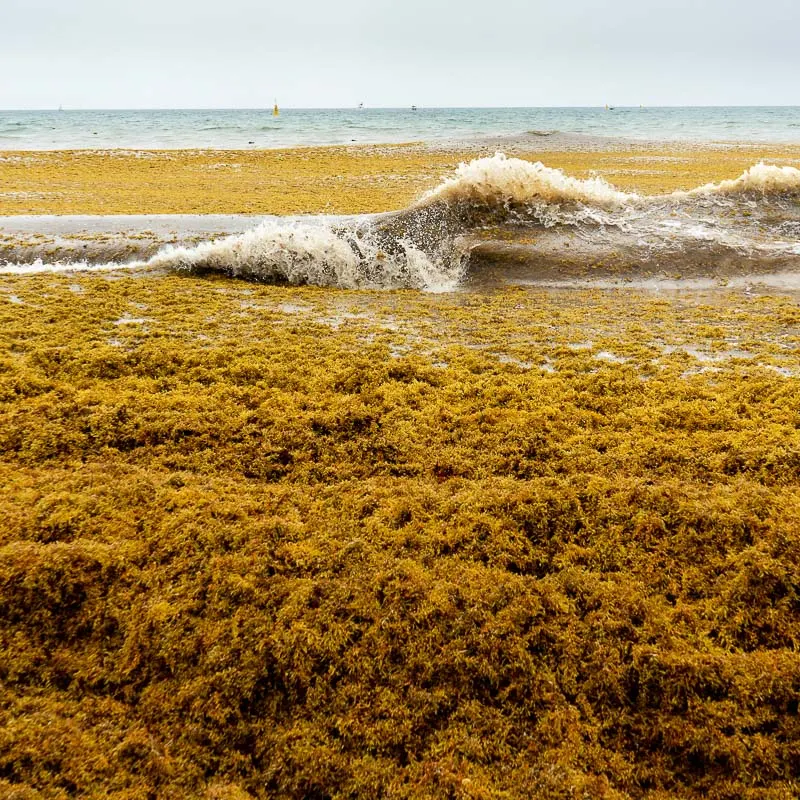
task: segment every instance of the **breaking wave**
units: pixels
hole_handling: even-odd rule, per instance
[[[146,262],[147,266],[157,268],[222,271],[232,276],[259,280],[351,288],[418,288],[432,290],[448,290],[456,286],[463,272],[464,256],[454,246],[438,254],[427,253],[408,239],[399,238],[385,249],[367,225],[342,226],[337,228],[329,223],[305,224],[268,221],[249,231],[190,247],[168,247]]]
[[[724,180],[718,183],[710,183],[686,192],[675,192],[676,196],[689,196],[738,195],[754,193],[766,196],[773,196],[792,195],[800,193],[800,170],[790,166],[778,166],[759,163],[745,171],[742,175],[735,179]]]
[[[599,177],[583,180],[567,176],[563,171],[499,154],[460,165],[456,172],[405,210],[366,221],[353,221],[339,224],[266,222],[251,231],[190,247],[168,247],[147,262],[148,267],[221,271],[236,277],[355,288],[418,288],[436,292],[453,288],[462,280],[470,248],[465,235],[486,225],[506,222],[512,217],[549,227],[559,224],[574,224],[594,217],[594,212],[617,209],[638,199],[636,195],[621,192]]]
[[[424,204],[434,201],[515,204],[551,204],[578,203],[606,208],[611,208],[637,200],[637,195],[623,192],[616,189],[602,178],[579,179],[566,175],[562,170],[548,167],[540,162],[534,163],[515,158],[508,158],[501,152],[494,156],[474,160],[460,165],[453,176],[444,180],[439,186],[425,194],[419,203]]]
[[[150,251],[133,241],[124,243],[129,248],[141,247],[139,256],[120,264],[117,253],[99,244],[87,253],[85,243],[75,261],[47,264],[47,253],[24,253],[29,263],[12,263],[0,268],[5,273],[121,268],[220,272],[244,279],[353,288],[412,288],[441,292],[456,288],[479,258],[510,261],[539,269],[544,263],[558,269],[569,260],[571,267],[588,267],[616,259],[616,269],[665,269],[715,274],[716,269],[782,270],[800,268],[800,169],[757,164],[735,179],[654,197],[620,191],[602,178],[578,179],[560,170],[499,154],[461,164],[454,173],[402,212],[347,219],[268,220],[248,231],[192,245],[167,245]],[[739,202],[746,214],[729,213]]]

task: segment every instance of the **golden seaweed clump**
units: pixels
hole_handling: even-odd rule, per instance
[[[800,310],[793,298],[686,294],[665,299],[633,292],[506,290],[488,294],[365,293],[247,285],[223,278],[118,276],[4,277],[0,304],[0,796],[19,798],[535,798],[790,800],[800,794],[800,393]]]
[[[236,151],[185,150],[177,151],[62,151],[5,153],[0,159],[0,214],[105,214],[238,213],[245,214],[370,213],[402,208],[454,170],[461,161],[494,154],[497,145],[473,143],[455,150],[421,145],[372,145]],[[512,155],[564,169],[568,174],[583,178],[600,175],[622,189],[649,194],[693,188],[712,181],[736,177],[760,160],[791,164],[799,162],[800,148],[790,145],[741,145],[646,147],[639,142],[604,151],[586,147],[566,152],[534,150],[530,144],[506,142],[503,146]]]

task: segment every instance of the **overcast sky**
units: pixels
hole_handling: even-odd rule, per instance
[[[284,107],[410,106],[483,106],[624,105],[800,104],[800,0],[483,0],[141,0],[121,3],[114,0],[0,0],[0,108],[55,108],[264,107],[277,98]]]

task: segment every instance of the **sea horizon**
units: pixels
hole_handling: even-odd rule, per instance
[[[420,110],[526,110],[559,109],[605,109],[606,103],[595,104],[519,105],[422,105],[418,104],[392,105],[367,104],[343,105],[299,106],[279,104],[282,110],[316,111],[335,110],[409,110],[412,106]],[[74,111],[82,112],[95,111],[237,111],[272,110],[274,102],[263,106],[75,106],[58,106],[20,108],[8,107],[0,108],[0,113],[25,112]],[[764,104],[748,104],[744,103],[676,104],[661,103],[641,104],[627,104],[622,103],[613,105],[614,109],[654,108],[661,109],[772,109],[800,108],[800,103]]]
[[[299,108],[279,105],[279,115],[274,117],[272,106],[261,108],[52,109],[0,111],[0,150],[111,149],[235,149],[364,144],[459,141],[490,137],[557,133],[639,140],[702,142],[714,141],[800,143],[800,106],[634,106],[402,107]]]

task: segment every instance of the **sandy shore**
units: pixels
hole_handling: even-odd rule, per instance
[[[401,208],[453,170],[459,162],[499,151],[563,169],[580,178],[598,174],[621,188],[648,194],[690,188],[708,182],[734,177],[758,161],[800,165],[800,145],[682,145],[570,136],[558,134],[497,138],[430,146],[417,144],[248,151],[71,151],[0,153],[0,215],[41,214],[292,214],[315,213],[350,214],[379,212]]]

